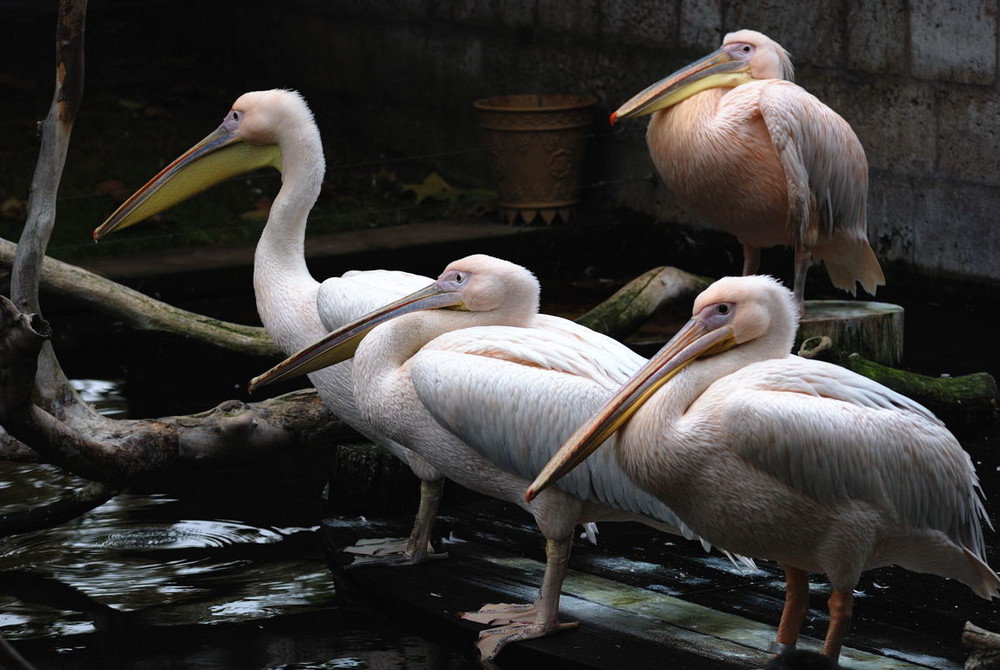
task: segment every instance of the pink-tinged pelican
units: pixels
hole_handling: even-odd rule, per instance
[[[854,295],[857,282],[871,295],[886,280],[866,237],[868,168],[864,150],[849,123],[793,81],[793,69],[788,53],[778,44],[759,32],[743,30],[728,34],[718,50],[643,90],[611,114],[611,122],[652,113],[647,132],[649,152],[664,182],[703,220],[735,235],[744,248],[743,275],[757,272],[761,248],[782,245],[794,248],[794,292],[801,310],[807,271],[813,259],[823,261],[833,285]]]
[[[665,505],[633,486],[611,457],[600,459],[529,503],[522,498],[525,486],[565,438],[643,363],[644,359],[614,340],[565,319],[538,314],[539,283],[527,269],[489,256],[476,255],[451,263],[435,283],[324,338],[251,381],[252,388],[355,356],[355,397],[364,416],[387,435],[413,448],[453,481],[473,490],[520,505],[532,514],[546,540],[546,571],[534,605],[494,604],[463,616],[482,623],[501,625],[481,632],[478,646],[483,659],[491,659],[510,641],[541,637],[568,626],[558,621],[558,602],[576,523],[632,519],[671,533],[692,536]]]
[[[751,276],[718,280],[696,299],[692,319],[611,400],[570,438],[526,492],[529,500],[581,462],[617,430],[619,438],[605,443],[635,483],[670,506],[694,532],[718,547],[747,556],[775,560],[786,569],[786,600],[777,634],[778,651],[795,645],[808,602],[807,572],[824,572],[831,582],[830,621],[823,652],[836,660],[850,624],[853,591],[863,570],[893,564],[912,570],[958,579],[984,598],[1000,597],[1000,579],[986,563],[981,523],[988,523],[972,461],[953,435],[923,406],[873,381],[835,365],[789,355],[798,321],[794,297],[770,277]]]
[[[253,279],[258,312],[266,331],[286,354],[295,351],[336,328],[390,301],[429,283],[429,278],[403,272],[380,270],[346,273],[319,283],[309,274],[304,255],[306,219],[319,194],[325,169],[321,138],[312,114],[302,96],[295,91],[273,90],[247,93],[238,98],[217,129],[171,163],[134,194],[92,233],[95,241],[113,231],[133,225],[235,175],[270,166],[280,170],[283,180],[256,248]],[[411,535],[408,539],[371,542],[347,549],[353,553],[376,555],[358,558],[361,562],[418,563],[428,558],[431,527],[443,484],[442,477],[415,453],[381,435],[362,419],[352,397],[351,362],[311,374],[310,380],[333,413],[408,464],[421,481],[421,502]]]

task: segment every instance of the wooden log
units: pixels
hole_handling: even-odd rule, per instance
[[[623,339],[633,332],[653,315],[668,307],[676,305],[690,305],[698,294],[712,283],[712,279],[691,274],[674,267],[658,267],[644,273],[621,288],[612,296],[577,319],[578,323],[615,339]]]
[[[834,362],[884,385],[919,402],[930,410],[952,430],[958,433],[970,432],[984,428],[997,419],[1000,396],[995,378],[988,373],[983,372],[955,377],[933,377],[882,365],[866,359],[858,354],[845,354],[841,352]]]
[[[971,651],[965,665],[965,670],[988,670],[1000,667],[1000,634],[978,627],[970,622],[966,622],[962,637],[963,645]]]
[[[805,314],[801,321],[795,347],[799,348],[802,342],[814,337],[829,336],[837,353],[857,353],[867,359],[885,365],[899,367],[903,359],[903,330],[904,312],[901,306],[886,303],[863,301],[805,301]]]

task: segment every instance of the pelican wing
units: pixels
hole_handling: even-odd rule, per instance
[[[821,231],[827,237],[832,237],[836,231],[855,239],[866,239],[867,161],[861,144],[853,130],[845,120],[807,91],[789,82],[769,79],[760,89],[759,108],[785,172],[789,196],[790,225],[797,225],[803,240],[815,242]],[[810,197],[815,199],[821,221],[810,221]]]
[[[431,284],[433,280],[427,277],[406,272],[389,270],[351,270],[338,277],[330,277],[321,283],[317,299],[317,305],[321,322],[328,331],[334,330],[378,308]]]
[[[752,364],[714,384],[699,402],[723,399],[721,421],[739,431],[731,447],[744,459],[765,470],[788,485],[828,505],[850,498],[864,499],[887,508],[903,522],[915,527],[937,529],[983,557],[982,521],[989,523],[981,500],[982,493],[970,457],[942,423],[919,404],[868,379],[833,365],[791,357]]]
[[[417,395],[437,421],[497,465],[530,481],[564,442],[618,387],[618,381],[602,374],[602,364],[587,358],[585,344],[577,340],[579,326],[569,325],[570,338],[547,330],[492,326],[453,331],[430,342],[411,361],[411,378]],[[620,468],[613,449],[604,449],[558,483],[561,488],[584,499],[594,500],[674,526],[691,538],[690,532],[668,507],[638,487]],[[626,360],[621,365],[637,369],[644,360],[618,343]],[[593,337],[593,331],[580,329]]]

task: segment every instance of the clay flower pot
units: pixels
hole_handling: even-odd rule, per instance
[[[526,223],[532,223],[538,215],[548,224],[558,216],[565,222],[571,217],[576,203],[585,150],[595,112],[596,99],[588,96],[565,94],[499,96],[474,101],[483,140],[490,154],[490,161],[499,197],[499,208],[508,222],[513,223],[519,217]]]

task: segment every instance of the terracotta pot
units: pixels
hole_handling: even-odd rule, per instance
[[[596,101],[593,97],[569,94],[515,95],[486,98],[474,102],[484,143],[489,150],[491,166],[497,186],[500,211],[511,224],[519,217],[526,223],[532,223],[538,215],[548,224],[558,216],[564,221],[570,218],[578,199],[579,183],[586,146],[594,116]]]

